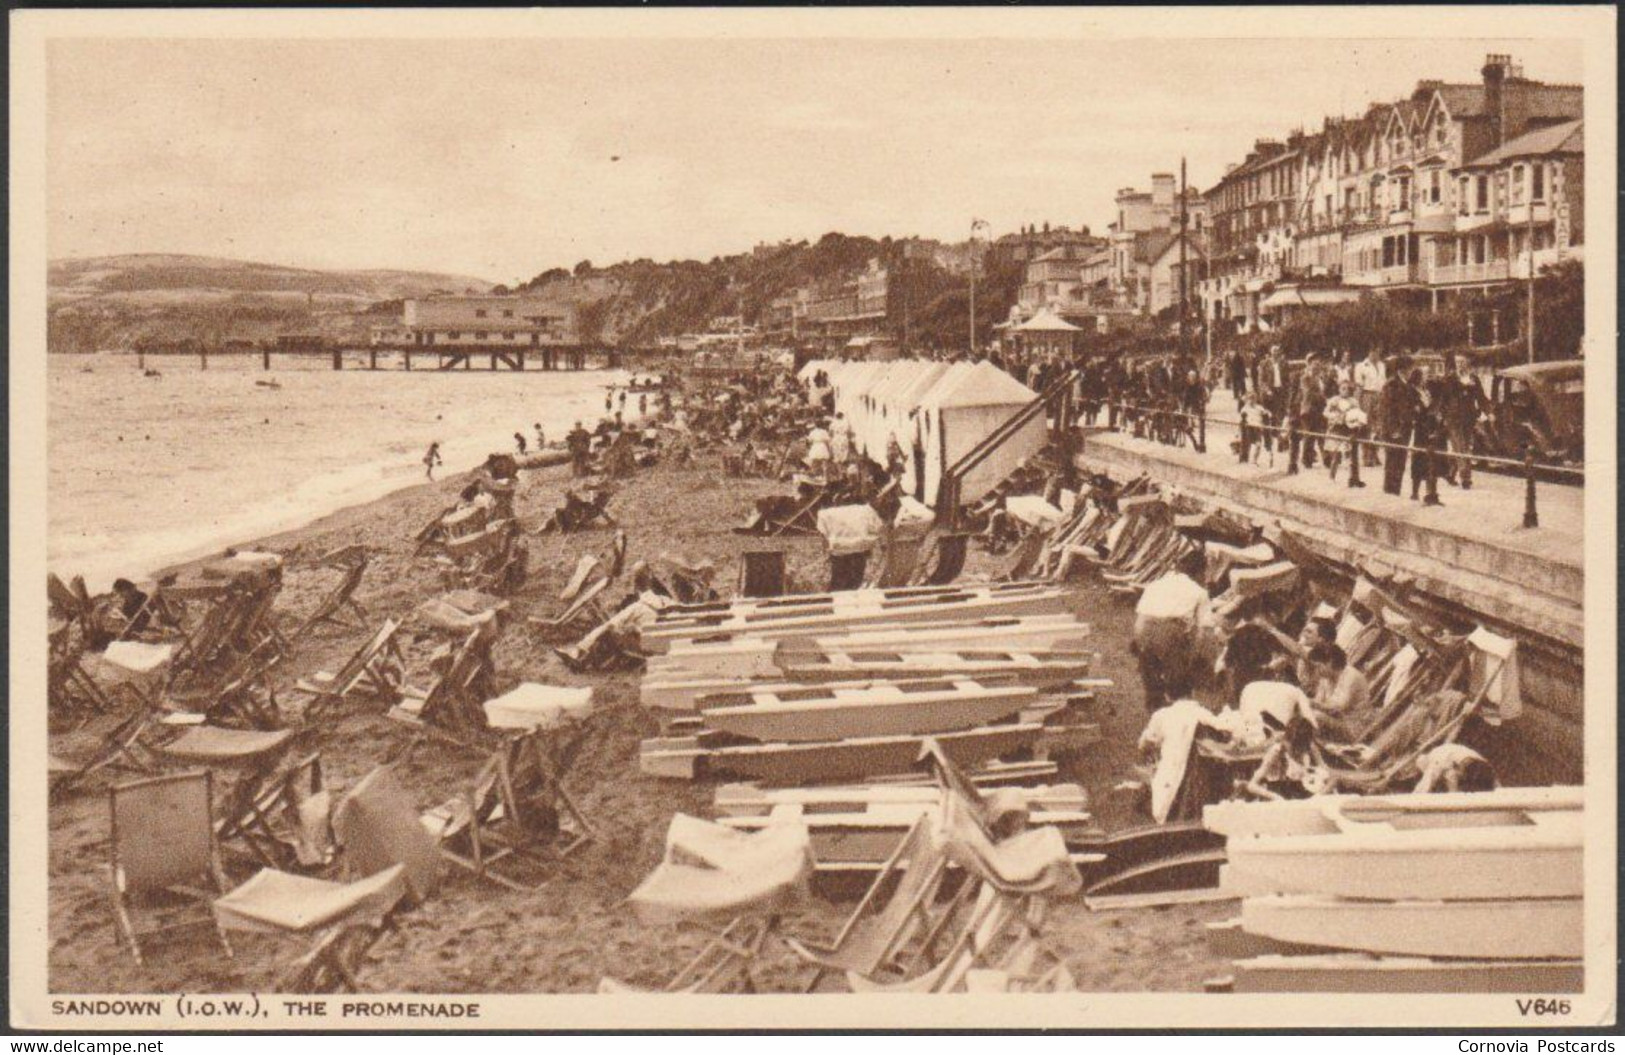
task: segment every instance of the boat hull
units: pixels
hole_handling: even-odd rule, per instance
[[[1390,955],[1502,960],[1545,959],[1580,959],[1583,954],[1583,901],[1579,898],[1454,901],[1368,901],[1307,896],[1275,895],[1244,899],[1240,918],[1245,931],[1278,941]]]

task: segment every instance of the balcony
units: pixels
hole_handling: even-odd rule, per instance
[[[1469,214],[1458,214],[1456,218],[1455,229],[1458,233],[1471,231],[1491,225],[1501,218],[1500,213],[1496,209],[1476,210]]]
[[[1480,263],[1445,265],[1435,266],[1429,270],[1428,279],[1431,284],[1444,285],[1506,281],[1511,275],[1509,262],[1503,259]]]
[[[1510,206],[1504,211],[1504,219],[1510,226],[1517,227],[1526,225],[1532,222],[1537,225],[1548,223],[1552,221],[1552,211],[1550,203],[1546,201],[1538,201],[1533,204],[1533,218],[1530,217],[1530,205],[1521,203]]]
[[[1349,285],[1378,288],[1415,284],[1422,281],[1421,267],[1415,262],[1404,264],[1394,265],[1356,272],[1349,272],[1344,281]]]

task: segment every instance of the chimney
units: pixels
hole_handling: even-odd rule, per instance
[[[1172,174],[1164,173],[1157,173],[1152,175],[1152,204],[1154,209],[1166,207],[1172,209],[1175,199],[1175,179]]]
[[[1504,87],[1511,63],[1510,54],[1489,54],[1481,71],[1485,93],[1485,111],[1489,121],[1492,148],[1499,147],[1505,140],[1505,131],[1503,127]]]

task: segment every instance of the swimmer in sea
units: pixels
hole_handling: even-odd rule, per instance
[[[440,446],[438,441],[433,441],[422,459],[426,467],[426,478],[433,480],[433,471],[436,466],[442,464],[442,459],[440,453]]]

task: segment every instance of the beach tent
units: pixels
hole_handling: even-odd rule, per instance
[[[986,437],[1037,397],[1037,393],[984,360],[947,373],[920,398],[922,437],[926,455],[925,502],[934,506],[942,474]],[[1047,439],[1047,420],[1039,414],[973,470],[962,483],[961,502],[974,502],[1009,475],[1021,462],[1040,451]]]
[[[894,392],[917,372],[918,362],[911,360],[895,360],[887,363],[885,369],[878,373],[865,397],[866,428],[865,448],[877,462],[884,463],[886,449],[891,433],[890,425],[893,415],[890,403]]]

